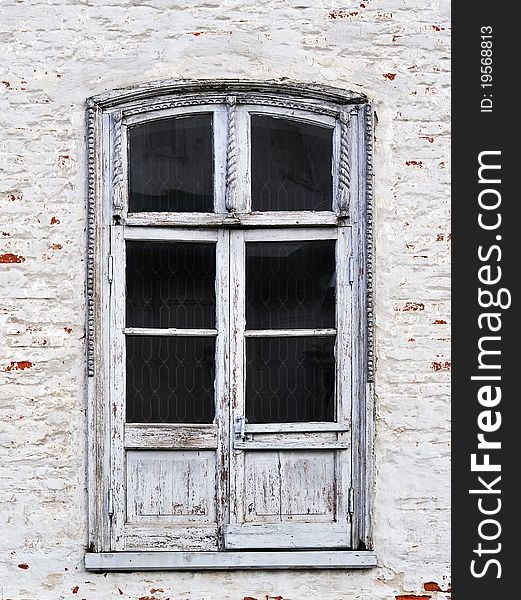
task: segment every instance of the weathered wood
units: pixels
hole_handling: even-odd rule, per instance
[[[123,329],[126,335],[147,336],[185,336],[214,337],[218,334],[217,329],[187,329],[165,328],[146,328],[131,327]]]
[[[202,449],[217,449],[218,430],[217,426],[213,424],[209,425],[191,425],[137,424],[132,424],[126,423],[124,430],[124,446],[128,449],[134,448],[151,449],[179,449],[183,448]]]
[[[255,338],[260,337],[294,337],[317,336],[334,336],[336,333],[336,329],[328,328],[330,329],[287,329],[265,330],[246,330],[244,334],[247,337]]]
[[[301,227],[297,228],[280,230],[257,229],[245,230],[243,233],[243,238],[246,242],[255,241],[265,242],[270,241],[310,241],[319,240],[336,239],[338,234],[336,228],[320,228]]]
[[[124,227],[124,240],[155,241],[167,241],[190,242],[217,242],[217,232],[213,230],[193,230],[170,227],[168,229],[150,226],[151,227],[134,227]]]
[[[156,97],[181,97],[190,95],[202,98],[218,94],[224,99],[227,95],[236,93],[240,97],[247,95],[245,99],[256,104],[268,102],[272,99],[279,99],[289,102],[294,98],[306,105],[313,107],[319,112],[327,103],[338,110],[337,104],[354,103],[364,103],[367,99],[363,93],[323,85],[295,82],[285,80],[284,82],[243,80],[232,79],[214,80],[201,79],[197,80],[172,79],[146,83],[109,91],[90,98],[89,102],[94,102],[104,108],[109,108],[133,103],[148,106]]]
[[[134,522],[148,523],[156,521],[173,523],[178,522],[215,522],[215,502],[214,498],[215,480],[215,452],[208,450],[150,450],[130,450],[126,452],[126,518],[127,524]],[[143,536],[148,536],[144,527]],[[171,549],[179,549],[177,544]]]
[[[256,212],[246,213],[238,211],[233,214],[233,219],[229,214],[217,213],[163,213],[159,212],[135,213],[129,213],[125,219],[125,225],[134,227],[139,226],[164,227],[189,227],[206,228],[223,227],[227,228],[248,227],[273,227],[306,226],[329,227],[337,225],[338,219],[334,213],[329,211],[317,211],[287,212],[283,211],[271,212]]]
[[[297,422],[293,423],[266,423],[262,424],[246,423],[245,428],[245,433],[283,433],[287,434],[303,432],[348,432],[349,428],[345,425],[340,425],[335,422],[308,422],[304,423]]]
[[[325,442],[321,439],[317,439],[290,441],[283,439],[268,441],[269,440],[241,441],[235,440],[233,446],[234,450],[287,450],[290,443],[293,450],[309,450],[318,449],[322,450],[331,449],[346,449],[350,447],[349,441],[345,440],[341,440],[334,442]]]
[[[223,552],[143,552],[91,553],[85,554],[85,568],[89,571],[128,571],[209,570],[266,569],[369,569],[377,566],[376,553],[369,551],[320,551]]]
[[[205,524],[201,525],[193,522],[189,523],[166,523],[162,521],[156,522],[139,523],[135,522],[127,524],[122,542],[128,551],[151,551],[176,552],[191,551],[195,553],[218,550],[218,528],[216,524],[210,525]]]
[[[227,550],[237,550],[255,547],[262,548],[284,549],[315,548],[345,548],[349,546],[348,531],[344,524],[330,523],[292,523],[287,524],[229,525],[225,527],[225,540]]]

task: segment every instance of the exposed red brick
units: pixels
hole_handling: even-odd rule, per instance
[[[444,241],[444,235],[443,233],[439,233],[438,235],[437,233],[436,241]]]
[[[408,342],[414,342],[416,341],[415,338],[410,338],[409,337]]]
[[[69,327],[64,327],[64,331],[68,334],[69,334],[73,332],[73,328]]]
[[[50,221],[51,226],[52,225],[61,223],[60,222],[60,220],[58,219],[54,216],[53,216]]]
[[[354,11],[350,12],[345,10],[334,10],[329,13],[329,18],[334,20],[338,18],[345,18],[352,17],[358,15],[358,11]]]
[[[425,309],[425,305],[423,303],[419,302],[406,302],[406,303],[402,310],[405,312],[409,312],[422,311]]]
[[[451,369],[451,361],[439,362],[436,361],[431,363],[431,369],[434,371],[450,371]]]
[[[158,588],[152,588],[150,591],[151,594],[162,593],[164,592],[164,589]]]
[[[50,245],[53,250],[61,250],[63,247],[63,245],[59,243],[54,243]]]
[[[425,583],[424,584],[424,590],[427,591],[431,591],[438,592],[442,591],[438,583],[434,582],[427,582]]]
[[[77,594],[79,590],[79,586],[75,585],[77,586],[72,587],[71,590],[73,594]]]
[[[433,25],[431,26],[433,30],[438,32],[446,30],[445,29],[445,28],[441,26],[435,25]]]
[[[425,139],[426,140],[430,143],[433,143],[435,138],[431,136],[429,136],[423,135],[425,136],[420,136],[421,139]]]
[[[7,232],[2,231],[2,235],[6,237],[10,237],[11,234]]]
[[[438,319],[433,321],[433,324],[439,324],[437,325],[447,324],[447,321],[446,321],[442,319]]]
[[[23,196],[21,192],[12,193],[12,192],[7,195],[7,199],[10,201],[19,201],[23,199]]]
[[[432,596],[420,595],[402,595],[398,596],[394,596],[396,600],[430,600]]]
[[[11,85],[9,81],[3,80],[1,82],[4,86],[7,89],[11,89]]]
[[[8,371],[19,370],[23,370],[31,368],[34,365],[29,361],[11,361],[10,365],[7,366],[5,370]],[[24,567],[19,567],[22,568]]]
[[[192,36],[193,35],[197,37],[203,34],[205,32],[196,31],[198,32],[192,32]]]
[[[387,73],[383,74],[383,77],[391,81],[393,81],[395,78],[397,74],[395,73]]]
[[[423,168],[423,163],[422,161],[410,160],[405,162],[406,166],[411,166],[419,168]]]
[[[258,599],[248,596],[247,596],[242,599],[244,600],[256,600]]]
[[[26,563],[20,563],[19,565],[18,563],[18,568],[25,570],[29,569],[29,565]]]
[[[366,8],[366,4],[362,3],[358,6],[360,6],[360,8]]]
[[[20,263],[25,262],[26,259],[22,256],[16,255],[12,253],[7,253],[0,255],[0,263],[6,263],[4,264],[15,263]]]
[[[396,42],[396,41],[403,36],[400,35],[393,35],[392,38],[392,42]]]
[[[125,594],[124,593],[120,588],[116,588],[118,589],[118,593],[121,595]]]

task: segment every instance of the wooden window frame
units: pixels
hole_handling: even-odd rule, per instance
[[[273,568],[365,568],[376,565],[372,537],[374,481],[373,438],[374,324],[373,266],[374,262],[373,222],[373,111],[371,103],[362,94],[315,86],[228,81],[170,81],[110,93],[87,100],[88,183],[87,190],[87,368],[89,543],[85,563],[89,570],[115,570]],[[115,510],[110,481],[112,464],[107,448],[111,447],[113,399],[119,397],[109,372],[109,350],[113,343],[109,313],[109,285],[122,269],[110,259],[108,249],[118,235],[134,239],[168,239],[175,227],[179,238],[193,239],[190,228],[198,227],[202,238],[219,234],[215,227],[232,228],[238,224],[250,234],[262,227],[277,230],[295,227],[332,228],[350,233],[352,314],[350,334],[352,338],[351,449],[351,550],[277,551],[268,553],[249,551],[187,552],[149,551],[111,552],[110,516]],[[133,124],[177,114],[200,113],[206,109],[214,113],[215,140],[222,145],[215,154],[224,158],[216,166],[215,195],[216,213],[126,213],[126,163],[125,128]],[[250,143],[240,122],[249,111],[327,124],[334,127],[334,192],[333,211],[292,213],[248,213],[248,176],[240,179],[234,176],[238,167],[248,174]],[[146,435],[136,427],[128,426],[127,437]],[[271,431],[274,426],[250,425],[248,431]],[[176,444],[170,431],[165,431],[165,444]],[[288,424],[286,431],[299,430],[299,424]],[[247,198],[246,206],[239,206],[237,198]],[[248,152],[236,153],[236,147],[247,148]],[[199,436],[212,435],[202,427]]]

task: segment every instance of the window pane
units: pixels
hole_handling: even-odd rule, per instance
[[[251,115],[251,140],[252,145],[251,175],[252,210],[257,211],[287,211],[332,210],[332,129],[297,121],[277,118],[271,116]]]
[[[161,120],[129,128],[129,150],[130,154],[129,169],[129,208],[130,212],[154,211],[165,212],[213,212],[213,159],[212,114],[200,114],[193,116]]]
[[[126,278],[127,294],[126,323],[128,327],[214,328],[215,321],[215,245],[210,243],[149,242],[130,241],[127,244],[127,257]]]
[[[248,329],[305,328],[335,328],[335,240],[330,240],[313,241],[246,243],[246,323]]]
[[[207,337],[170,337],[128,336],[126,342],[127,355],[126,360],[127,371],[126,380],[126,401],[127,423],[209,423],[213,421],[214,413],[214,365],[215,339]]]
[[[334,347],[335,337],[247,338],[246,343],[246,415],[249,423],[298,422],[334,421]]]

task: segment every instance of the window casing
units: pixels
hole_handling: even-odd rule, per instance
[[[88,340],[90,443],[90,548],[93,553],[214,553],[216,568],[224,554],[271,549],[279,554],[279,565],[291,551],[352,553],[370,548],[372,325],[372,256],[371,113],[363,97],[296,89],[232,84],[184,86],[172,93],[164,89],[97,99],[89,105],[89,203]]]

